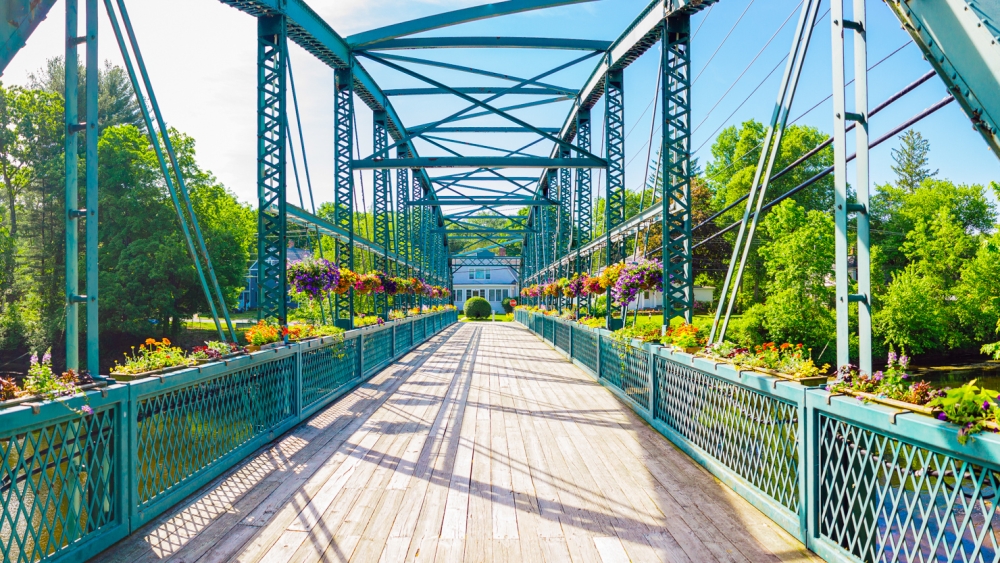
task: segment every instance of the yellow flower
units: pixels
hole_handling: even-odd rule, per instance
[[[147,338],[145,342],[146,345],[151,345],[156,343],[156,341],[155,340],[151,338]]]
[[[162,341],[162,345],[167,346],[169,346],[171,343],[167,338],[163,338]]]

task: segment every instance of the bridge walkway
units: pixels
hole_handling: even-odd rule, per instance
[[[796,540],[664,439],[599,384],[518,324],[456,324],[265,448],[94,559],[101,562],[349,561],[372,562],[420,561],[623,562],[630,561],[717,562],[821,561]]]

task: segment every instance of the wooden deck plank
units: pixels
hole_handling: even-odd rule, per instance
[[[389,563],[438,561],[567,562],[667,561],[672,563],[731,562],[747,563],[822,561],[662,437],[600,385],[525,329],[509,323],[474,323],[451,328],[447,337],[440,335],[256,454],[138,532],[100,555],[97,561],[274,562],[352,561]]]

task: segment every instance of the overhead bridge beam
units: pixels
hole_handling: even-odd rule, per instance
[[[523,127],[485,127],[470,126],[466,127],[435,127],[431,130],[436,133],[529,133],[534,134],[536,130],[551,134],[560,131],[556,128],[538,127],[534,129]],[[412,129],[407,129],[407,133],[411,135],[418,135],[425,131],[416,127]],[[532,182],[538,178],[531,178]]]
[[[430,37],[426,38],[405,38],[382,41],[366,45],[363,50],[437,49],[442,48],[519,48],[542,49],[575,50],[606,51],[611,45],[611,41],[532,37]]]
[[[461,9],[416,19],[371,30],[347,37],[347,42],[354,48],[364,47],[375,43],[432,30],[484,19],[559,6],[589,2],[595,0],[510,0]]]
[[[606,168],[606,161],[587,158],[499,157],[487,157],[472,156],[468,157],[430,157],[372,160],[365,159],[352,161],[352,169],[359,170],[410,169],[435,168]]]
[[[505,95],[541,95],[545,96],[556,95],[565,95],[565,91],[556,91],[546,88],[527,87],[512,89],[508,87],[493,86],[495,87],[456,87],[452,90],[466,94],[497,94],[501,93]],[[390,89],[384,90],[384,94],[388,96],[442,95],[454,95],[454,91],[438,88],[404,88],[402,89]],[[441,128],[435,128],[436,132]]]
[[[435,199],[425,199],[407,202],[411,206],[509,206],[513,205],[524,206],[544,206],[557,205],[557,202],[546,199],[538,199],[523,197],[476,197],[454,196],[440,196]]]

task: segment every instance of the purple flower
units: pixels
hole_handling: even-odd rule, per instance
[[[32,354],[30,361],[31,365],[37,365],[38,363],[38,358],[37,354]]]
[[[983,410],[988,410],[990,409],[990,405],[989,401],[984,401],[983,405],[982,406]]]
[[[80,410],[84,413],[83,414],[88,416],[93,414],[93,409],[88,405],[84,405]]]
[[[937,415],[937,418],[942,421],[947,421],[947,415],[943,412],[942,412]]]
[[[902,369],[906,369],[910,360],[909,356],[903,355],[899,358],[899,363],[902,368]]]
[[[46,351],[41,360],[43,364],[46,364],[51,363],[51,355],[50,351]]]
[[[897,360],[897,356],[895,352],[891,349],[888,354],[888,363],[890,366],[894,364]]]

